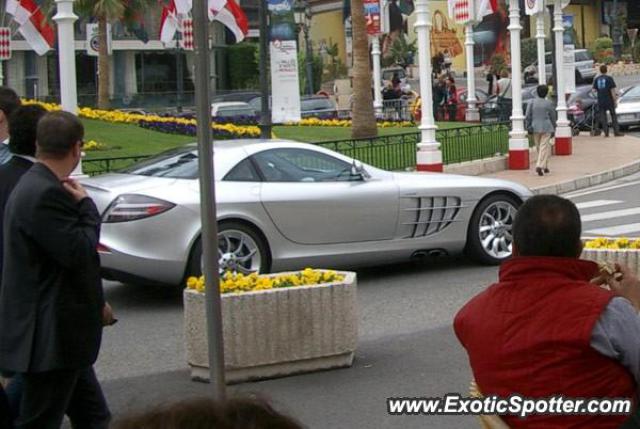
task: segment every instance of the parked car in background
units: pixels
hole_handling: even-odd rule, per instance
[[[321,95],[315,95],[313,96],[304,96],[300,98],[301,110],[301,118],[308,118],[313,117],[321,119],[333,119],[338,117],[336,104],[329,98]],[[255,97],[248,103],[254,110],[254,114],[259,115],[261,110],[261,97]],[[272,101],[270,96],[269,101],[270,108]]]
[[[309,266],[338,268],[380,264],[466,251],[481,263],[497,264],[512,256],[512,222],[521,203],[533,194],[523,186],[509,181],[437,173],[421,175],[385,171],[316,145],[280,140],[235,140],[215,143],[215,184],[217,197],[218,249],[220,269],[245,273],[293,270]],[[125,281],[150,282],[178,285],[189,275],[200,275],[202,263],[200,196],[198,181],[198,151],[194,144],[160,154],[119,172],[85,179],[83,183],[102,215],[99,251],[104,278]]]
[[[248,103],[242,102],[219,102],[217,103],[212,103],[211,108],[211,116],[216,119],[222,119],[231,121],[238,120],[244,120],[255,117],[255,111]]]
[[[225,94],[218,94],[213,97],[212,102],[216,103],[223,102],[245,102],[247,103],[254,98],[260,96],[260,93],[255,91],[246,91],[242,92],[232,92]]]
[[[487,123],[490,122],[497,122],[501,120],[508,120],[512,113],[508,105],[509,111],[501,112],[501,107],[498,101],[498,97],[494,95],[489,97],[480,109],[481,122]],[[522,89],[522,103],[523,115],[526,111],[527,105],[532,101],[535,96],[537,86],[528,86],[523,88]]]
[[[637,85],[624,89],[621,93],[616,110],[618,122],[622,129],[626,129],[630,127],[640,125],[640,85]]]
[[[466,121],[466,116],[467,102],[468,92],[466,88],[457,88],[458,103],[456,115],[456,121],[462,122]],[[476,94],[477,106],[480,110],[484,105],[490,98],[489,94],[485,91],[480,89],[476,89]],[[417,123],[420,121],[422,112],[421,107],[417,107],[417,108],[413,110],[414,119]],[[448,114],[448,110],[446,113]]]
[[[382,82],[383,84],[388,82],[391,83],[393,79],[394,75],[397,75],[400,81],[400,85],[403,86],[407,84],[407,75],[405,69],[400,66],[393,66],[391,67],[383,68],[381,72]]]
[[[592,55],[587,49],[575,49],[575,76],[576,84],[588,82],[592,82],[597,73]],[[530,83],[538,83],[538,79],[537,60],[525,68],[523,72],[525,84]],[[552,76],[552,53],[545,53],[545,72],[546,76]]]

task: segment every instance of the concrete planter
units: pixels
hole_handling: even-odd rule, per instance
[[[222,315],[226,377],[228,382],[237,382],[285,376],[298,373],[351,366],[357,344],[357,303],[356,299],[357,283],[355,273],[343,272],[345,279],[339,283],[295,287],[243,293],[222,295]],[[207,342],[204,294],[185,288],[184,295],[185,332],[187,357],[191,370],[192,379],[202,381],[209,380],[208,346]]]
[[[583,259],[591,260],[600,263],[617,263],[621,265],[626,266],[632,270],[636,275],[640,273],[640,250],[630,249],[622,249],[618,250],[610,249],[584,249],[582,256]]]

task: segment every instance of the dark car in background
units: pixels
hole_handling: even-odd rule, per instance
[[[300,98],[301,108],[301,117],[305,118],[334,119],[338,117],[337,108],[334,102],[326,96],[315,95],[313,96],[304,96]],[[258,96],[250,100],[248,104],[252,107],[257,114],[259,114],[261,109],[261,97]],[[271,96],[269,102],[271,107]]]

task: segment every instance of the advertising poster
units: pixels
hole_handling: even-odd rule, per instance
[[[366,24],[367,34],[371,36],[378,36],[381,32],[381,25],[380,4],[379,0],[363,0]]]
[[[297,122],[301,120],[300,92],[296,41],[272,41],[270,44],[270,57],[272,92],[272,122],[276,124],[288,122]]]
[[[292,0],[267,0],[268,8],[270,15],[270,62],[272,93],[271,100],[272,122],[276,124],[287,122],[297,122],[301,120],[300,89],[298,67],[296,31]]]

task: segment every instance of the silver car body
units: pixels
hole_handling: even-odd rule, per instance
[[[617,118],[620,125],[626,127],[631,126],[640,125],[640,85],[636,86],[633,86],[622,91],[622,95],[619,99],[616,109]]]
[[[442,174],[421,174],[388,172],[364,164],[367,180],[326,182],[231,182],[222,179],[241,161],[260,152],[283,148],[300,148],[325,154],[352,165],[353,159],[315,145],[294,142],[245,140],[216,142],[214,158],[218,221],[237,220],[253,225],[266,239],[271,257],[271,271],[295,269],[307,266],[337,268],[384,263],[408,259],[418,251],[437,249],[449,253],[461,252],[465,245],[469,220],[479,201],[491,193],[504,192],[523,201],[532,194],[525,186],[502,180]],[[183,278],[192,249],[200,234],[199,184],[197,179],[180,179],[114,173],[87,179],[83,182],[102,214],[119,195],[134,194],[157,198],[174,203],[175,207],[161,214],[136,221],[103,224],[101,232],[101,261],[104,269],[156,282],[178,284]],[[442,210],[431,209],[429,220],[422,216],[420,207],[428,206]],[[197,153],[194,145],[187,150]]]

